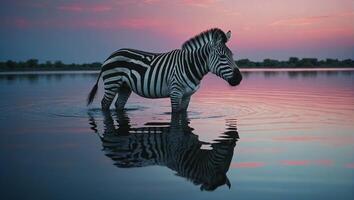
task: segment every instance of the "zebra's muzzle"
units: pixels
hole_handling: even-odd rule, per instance
[[[235,70],[234,70],[232,78],[228,79],[228,83],[232,86],[234,86],[239,85],[242,79],[242,76],[239,70],[237,69]]]

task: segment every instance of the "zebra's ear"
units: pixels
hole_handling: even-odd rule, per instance
[[[229,41],[231,37],[231,31],[230,30],[226,33],[227,41]]]

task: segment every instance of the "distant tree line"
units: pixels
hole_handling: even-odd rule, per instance
[[[354,60],[350,59],[341,60],[328,58],[324,60],[319,60],[316,58],[304,58],[300,59],[296,57],[291,57],[286,61],[280,61],[272,59],[264,59],[263,61],[259,62],[250,61],[249,59],[241,59],[236,61],[237,65],[242,68],[295,68],[303,68],[324,67],[354,67]]]
[[[39,63],[37,59],[30,59],[24,62],[20,61],[21,62],[17,62],[10,60],[4,62],[0,62],[0,71],[9,71],[30,70],[96,70],[100,69],[101,65],[102,64],[98,62],[79,64],[65,64],[61,61],[57,61],[53,62],[49,61],[43,63]]]
[[[354,67],[354,60],[349,59],[341,60],[335,59],[331,59],[319,60],[315,58],[304,58],[300,59],[296,57],[291,57],[286,61],[280,61],[272,59],[265,59],[259,62],[253,61],[248,60],[250,59],[241,59],[236,61],[237,65],[241,68],[302,68],[325,67]],[[28,59],[30,60],[17,62],[9,60],[4,62],[0,62],[0,71],[11,71],[34,70],[99,70],[102,64],[98,62],[79,64],[65,64],[61,61],[57,61],[53,62],[49,61],[43,63],[39,63],[37,59]]]

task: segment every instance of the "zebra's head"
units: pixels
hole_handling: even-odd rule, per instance
[[[230,40],[231,35],[231,31],[228,31],[225,35],[222,31],[222,34],[214,34],[211,44],[211,50],[209,55],[208,62],[209,70],[213,73],[227,81],[231,86],[234,86],[239,85],[242,79],[242,76],[234,60],[233,59],[233,55],[230,49],[226,46],[226,42]]]

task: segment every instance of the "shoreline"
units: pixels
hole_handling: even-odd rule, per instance
[[[352,68],[331,68],[327,67],[329,68],[240,68],[241,73],[242,72],[310,72],[317,71],[315,72],[340,71],[354,71],[354,67]],[[4,71],[0,71],[0,75],[14,75],[19,74],[17,75],[26,74],[94,74],[99,73],[99,69],[95,70],[85,70],[82,69],[78,70],[22,70]]]

